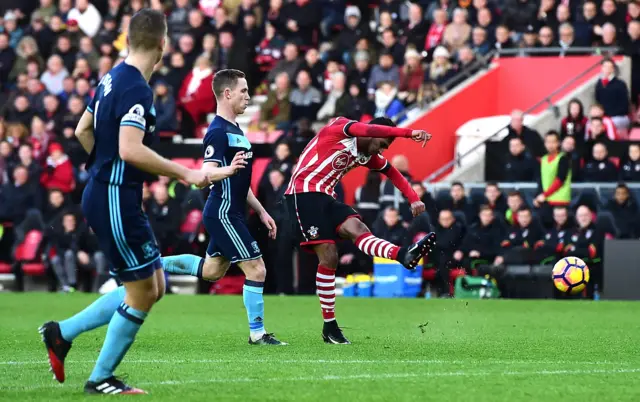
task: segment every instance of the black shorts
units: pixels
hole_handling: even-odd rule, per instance
[[[315,244],[328,243],[334,243],[341,238],[338,234],[340,227],[345,221],[351,217],[356,217],[360,218],[359,214],[351,207],[343,203],[324,193],[313,192],[311,193],[304,193],[285,196],[285,200],[291,221],[295,224],[294,231],[301,246],[310,246]]]

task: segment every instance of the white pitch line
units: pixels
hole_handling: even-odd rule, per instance
[[[539,361],[523,360],[495,360],[491,359],[483,360],[477,359],[455,360],[427,359],[419,360],[364,360],[356,359],[352,360],[332,359],[294,359],[280,360],[275,358],[273,359],[196,359],[192,360],[182,359],[170,360],[172,359],[146,359],[124,360],[122,364],[227,364],[236,363],[249,364],[253,363],[312,364],[343,364],[347,365],[354,364],[467,364],[494,364],[517,365],[576,364],[577,365],[611,365],[615,364],[622,365],[630,363],[625,362],[603,361],[575,361],[543,360]],[[45,360],[25,361],[0,361],[0,366],[5,365],[46,365],[49,363]],[[93,364],[96,360],[67,360],[66,364]]]
[[[169,385],[178,386],[198,384],[207,384],[220,383],[229,384],[236,383],[271,382],[276,383],[299,382],[336,381],[394,379],[419,378],[448,377],[517,376],[573,375],[622,374],[640,373],[640,368],[626,369],[588,370],[550,370],[528,371],[461,371],[439,372],[371,374],[312,376],[288,377],[256,378],[214,378],[198,380],[168,380],[156,382],[142,382],[135,385],[140,386],[154,386]],[[64,386],[53,382],[49,384],[44,384],[28,386],[0,387],[0,390],[29,391],[43,389],[65,389],[82,386],[82,383],[68,384]]]

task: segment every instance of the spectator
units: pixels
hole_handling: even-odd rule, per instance
[[[640,92],[640,72],[638,67],[640,62],[640,19],[629,21],[627,33],[630,38],[625,47],[625,54],[631,57],[632,66],[631,79],[631,99],[634,104],[638,103]],[[640,12],[640,3],[630,3],[628,7],[632,7]]]
[[[567,50],[575,46],[575,38],[574,29],[569,22],[564,22],[558,29],[559,42],[558,44],[561,49],[560,56],[563,57],[567,55],[574,55],[577,53],[572,53]]]
[[[373,233],[378,237],[397,245],[402,245],[407,237],[407,229],[403,226],[401,217],[399,212],[395,207],[390,206],[385,208],[381,216],[373,225]]]
[[[359,86],[355,84],[351,84],[349,88],[349,96],[347,106],[347,112],[343,115],[346,117],[353,120],[359,121],[366,115],[368,116],[373,115],[375,105],[368,99],[365,92],[361,92]]]
[[[526,148],[530,152],[533,157],[538,157],[543,155],[544,151],[544,143],[538,132],[524,125],[524,115],[522,111],[518,110],[514,110],[511,114],[511,121],[508,129],[508,133],[506,137],[503,141],[503,143],[508,143],[510,139],[516,137],[521,138]]]
[[[507,253],[515,251],[520,257],[526,259],[528,263],[533,263],[534,256],[529,253],[525,254],[524,250],[531,250],[539,241],[543,239],[543,233],[542,229],[533,218],[532,212],[528,207],[523,207],[517,212],[518,227],[513,227],[508,230],[506,236],[500,244],[501,249],[498,255],[494,261],[494,265],[501,265],[505,263],[509,264],[509,259],[505,260]]]
[[[443,12],[444,20],[445,22],[450,20],[456,7],[456,2],[449,0],[440,0],[431,2],[428,9],[427,8],[426,16],[429,21],[432,16],[434,22],[437,20],[436,15],[437,12],[442,11]]]
[[[447,26],[448,19],[446,11],[440,8],[433,11],[433,22],[430,27],[427,33],[424,46],[424,50],[428,52],[440,45],[442,42],[445,30]],[[431,5],[438,4],[434,2]]]
[[[368,94],[372,98],[376,90],[382,82],[391,82],[398,86],[400,81],[399,70],[398,66],[393,64],[393,56],[388,52],[382,52],[379,57],[379,64],[374,66],[373,66],[368,83]]]
[[[570,136],[574,137],[577,144],[582,145],[584,142],[587,124],[588,120],[584,113],[582,102],[578,99],[574,98],[569,103],[567,107],[567,115],[562,119],[561,126],[561,137],[564,141],[564,137]]]
[[[62,218],[61,230],[55,232],[52,238],[52,244],[57,252],[51,259],[51,264],[54,272],[61,286],[63,292],[74,292],[77,286],[77,277],[76,273],[77,267],[77,254],[79,251],[79,244],[82,238],[88,234],[84,231],[79,229],[77,224],[76,217],[73,212],[65,212]]]
[[[593,221],[593,212],[586,206],[583,205],[577,208],[576,217],[578,228],[572,231],[564,250],[566,255],[574,256],[582,259],[589,265],[591,278],[587,285],[587,297],[592,298],[595,285],[598,285],[601,291],[603,288],[603,283],[602,266],[598,261],[602,258],[604,247],[604,233],[598,229]]]
[[[49,191],[47,199],[48,201],[43,210],[43,219],[47,227],[54,231],[62,230],[62,216],[69,208],[69,204],[63,193],[58,189],[54,189]]]
[[[300,70],[297,74],[296,82],[298,86],[291,93],[290,97],[291,109],[291,121],[296,122],[302,118],[305,118],[311,121],[314,120],[320,107],[322,96],[320,92],[315,88],[311,86],[311,78],[309,74],[306,70]]]
[[[39,183],[38,179],[40,176],[42,169],[33,156],[33,150],[30,144],[22,144],[18,149],[18,158],[15,166],[13,166],[9,174],[13,178],[13,171],[17,166],[21,166],[27,169],[29,178],[27,184],[37,189]]]
[[[394,21],[389,12],[383,11],[379,13],[378,22],[376,29],[375,28],[376,40],[381,44],[383,44],[383,38],[382,38],[384,31],[389,30],[387,29],[395,30],[396,28]]]
[[[61,102],[67,105],[69,101],[75,93],[75,81],[73,77],[69,76],[63,79],[62,84],[62,91],[57,95]]]
[[[416,193],[420,199],[425,205],[428,217],[433,217],[435,218],[438,214],[435,201],[430,193],[420,181],[412,181],[412,188]],[[412,235],[411,238],[415,238],[414,237],[417,233],[409,233]],[[429,230],[424,231],[429,233]]]
[[[572,179],[577,182],[582,181],[581,171],[582,165],[582,160],[580,152],[576,147],[576,138],[572,136],[567,136],[562,140],[561,147],[561,151],[566,154],[570,161],[570,167],[572,174]]]
[[[28,170],[22,166],[17,166],[13,171],[13,181],[4,185],[0,193],[0,221],[5,222],[12,222],[15,226],[21,223],[24,219],[29,209],[40,209],[40,200],[37,188],[29,185],[29,179]]]
[[[99,67],[100,59],[98,54],[94,47],[93,43],[91,38],[85,36],[80,39],[79,46],[79,50],[77,54],[79,59],[84,59],[88,62],[90,70],[98,71]]]
[[[590,137],[586,144],[587,148],[591,148],[593,144],[597,142],[607,143],[611,140],[607,136],[606,129],[604,125],[603,118],[595,117],[590,120],[589,125],[589,133]]]
[[[491,46],[488,39],[488,35],[485,29],[480,27],[475,27],[472,31],[472,49],[476,55],[484,56],[491,51]]]
[[[194,67],[184,80],[178,94],[178,100],[177,105],[183,112],[182,128],[188,133],[193,133],[197,127],[203,122],[206,115],[215,109],[216,102],[212,91],[213,75],[213,70],[210,62],[208,58],[202,56],[197,59]]]
[[[556,26],[557,22],[556,17],[556,5],[554,0],[541,0],[537,15],[537,26]]]
[[[30,36],[27,36],[22,38],[15,50],[16,56],[13,66],[9,75],[9,80],[12,81],[18,78],[18,75],[27,71],[27,65],[29,61],[35,60],[41,69],[45,64],[40,53],[38,46],[34,38]]]
[[[179,206],[174,203],[169,197],[166,185],[160,183],[156,183],[152,190],[153,198],[147,211],[152,229],[163,253],[167,253],[171,245],[178,233],[182,216]]]
[[[40,182],[45,189],[49,190],[58,189],[67,194],[71,192],[75,187],[75,183],[73,171],[73,167],[69,158],[64,152],[62,146],[56,143],[52,143],[49,148],[49,156],[46,162],[46,168],[40,178]]]
[[[547,26],[543,26],[539,31],[538,37],[539,41],[537,48],[543,50],[548,50],[548,51],[537,53],[541,56],[556,56],[557,54],[555,51],[550,49],[558,47],[555,41],[554,34],[552,29]]]
[[[436,285],[438,293],[441,297],[445,297],[450,296],[449,291],[449,269],[462,266],[462,259],[454,258],[461,256],[456,252],[460,247],[465,233],[465,229],[463,225],[459,223],[451,210],[440,210],[437,223],[433,226],[436,234],[436,251],[433,262],[436,266],[437,272],[437,276]]]
[[[364,185],[357,188],[355,192],[355,207],[362,218],[363,222],[370,228],[376,220],[381,208],[380,203],[380,191],[382,182],[380,173],[375,171],[368,171]]]
[[[462,46],[458,51],[458,56],[457,71],[465,71],[469,74],[473,74],[480,69],[480,66],[478,65],[476,57],[472,49],[468,46]]]
[[[510,34],[509,28],[505,25],[500,25],[496,28],[495,35],[496,33],[496,38],[494,46],[496,50],[500,51],[502,50],[506,50],[515,48],[515,45],[511,39]],[[524,0],[529,2],[532,0]],[[521,1],[519,0],[513,0],[516,1]]]
[[[208,24],[205,25],[204,17],[201,11],[197,9],[193,9],[189,11],[188,18],[189,29],[188,29],[187,33],[193,38],[196,45],[196,50],[200,52],[203,50],[202,45],[204,36],[212,32],[213,31],[212,27]],[[257,43],[248,48],[252,50]]]
[[[304,58],[304,62],[300,63],[297,71],[300,69],[305,69],[309,72],[312,79],[312,86],[323,92],[327,89],[325,83],[325,74],[329,74],[324,62],[320,59],[320,55],[317,49],[312,48],[307,51]],[[335,61],[330,61],[330,65],[336,65]],[[330,81],[327,79],[327,83],[330,87]],[[294,77],[295,75],[289,76]]]
[[[640,182],[640,144],[630,144],[628,152],[628,159],[622,167],[620,171],[621,175],[620,177],[622,181],[629,182]]]
[[[561,29],[560,29],[564,24],[568,24],[569,27],[574,28],[571,24],[572,19],[571,18],[571,12],[569,4],[561,3],[557,5],[555,19],[555,23],[553,27],[557,32],[559,38],[562,40]]]
[[[425,40],[429,27],[423,17],[422,7],[419,4],[411,3],[408,9],[408,20],[400,33],[402,37],[401,42],[408,47],[410,46],[416,49],[420,49],[424,46]]]
[[[286,182],[288,183],[296,161],[294,156],[292,153],[288,143],[284,142],[277,143],[274,153],[274,156],[266,167],[260,182],[260,188],[268,186],[269,172],[276,170],[282,173]]]
[[[617,168],[608,158],[608,152],[605,144],[601,143],[597,143],[593,145],[592,155],[593,159],[587,162],[584,167],[582,174],[582,177],[585,182],[615,182],[619,176]]]
[[[604,126],[606,133],[607,138],[612,141],[615,141],[618,137],[616,126],[613,121],[609,116],[605,115],[604,107],[601,105],[596,103],[591,105],[589,113],[589,120],[586,126],[585,141],[591,140],[593,136],[591,132],[591,120],[595,118],[599,118]]]
[[[539,169],[537,163],[526,150],[521,137],[514,137],[509,140],[509,154],[506,159],[503,170],[504,172],[503,180],[507,182],[535,182]]]
[[[176,116],[176,102],[166,82],[162,80],[155,81],[154,90],[154,107],[156,111],[156,129],[158,132],[167,131],[178,131],[178,124]]]
[[[493,20],[493,16],[492,11],[485,7],[477,9],[477,21],[476,26],[485,29],[489,43],[495,43],[495,32],[496,28]]]
[[[348,53],[355,47],[357,42],[361,39],[371,35],[366,23],[362,23],[361,11],[355,6],[348,6],[345,10],[344,19],[345,25],[337,37],[335,43],[336,50],[342,54],[343,60]]]
[[[601,12],[597,20],[598,25],[595,28],[594,32],[598,35],[604,36],[604,26],[609,23],[614,29],[615,32],[616,27],[621,31],[619,32],[623,34],[625,25],[624,14],[622,10],[618,10],[615,0],[603,0],[601,3]]]
[[[519,33],[524,32],[527,26],[535,24],[538,7],[537,2],[532,0],[506,0],[504,12],[504,20],[509,29]]]
[[[291,111],[290,96],[291,89],[290,86],[289,75],[285,72],[280,72],[275,79],[275,89],[269,91],[266,101],[260,107],[260,116],[259,128],[264,131],[270,131],[276,129],[284,129],[289,125]]]
[[[282,51],[285,45],[285,42],[283,37],[277,33],[273,25],[267,22],[265,25],[265,34],[263,40],[258,44],[257,55],[255,60],[262,74],[259,76],[264,77],[264,73],[271,71],[282,56]]]
[[[47,90],[49,92],[55,95],[60,94],[63,90],[62,81],[70,74],[64,66],[62,58],[57,55],[52,55],[47,62],[47,70],[42,74],[41,79]]]
[[[76,54],[75,50],[73,47],[70,37],[66,34],[61,34],[63,35],[58,36],[56,45],[53,54],[60,56],[63,62],[64,67],[68,72],[72,72],[75,66]]]
[[[537,48],[539,45],[538,34],[534,27],[531,25],[527,27],[527,28],[522,37],[522,42],[521,47],[528,48]]]
[[[55,95],[51,94],[47,94],[43,100],[44,110],[40,113],[40,117],[43,119],[47,131],[52,132],[58,134],[58,135],[62,133],[63,119],[64,115],[58,99]]]
[[[398,210],[403,221],[408,225],[411,221],[413,217],[410,206],[405,198],[402,194],[393,184],[390,180],[384,180],[380,198],[381,208],[385,208],[391,206]],[[396,155],[391,160],[391,165],[399,171],[408,182],[411,182],[413,179],[410,173],[409,160],[403,155]]]
[[[471,27],[467,22],[468,14],[466,10],[458,7],[453,14],[453,19],[451,24],[447,25],[444,31],[442,42],[451,52],[456,52],[461,47],[469,41],[471,34]]]
[[[18,25],[18,17],[16,13],[12,11],[7,11],[4,15],[4,30],[9,36],[9,43],[12,48],[16,48],[24,33],[23,29]]]
[[[409,47],[404,56],[406,61],[405,65],[400,70],[400,82],[398,98],[408,105],[413,103],[417,100],[419,92],[421,88],[424,75],[424,70],[421,63],[421,56],[415,49]]]
[[[189,0],[175,0],[175,5],[172,10],[167,19],[169,29],[169,33],[171,36],[173,42],[177,42],[182,34],[186,33],[189,29],[188,18],[191,8]]]
[[[388,52],[392,55],[394,64],[401,66],[404,64],[405,58],[405,46],[398,42],[395,34],[393,30],[388,28],[383,31],[382,36],[382,43],[383,47],[382,51]]]
[[[16,59],[16,54],[13,48],[9,44],[9,35],[4,32],[0,32],[0,89],[4,89],[9,80],[9,76],[13,67],[14,63]]]
[[[349,97],[346,91],[346,77],[344,73],[339,71],[332,75],[331,79],[332,85],[332,89],[323,105],[318,112],[317,116],[317,120],[327,120],[334,117],[344,115],[347,111],[348,101]]]
[[[485,191],[484,195],[487,205],[501,215],[505,214],[508,206],[499,187],[497,183],[493,182],[488,182],[485,187]]]
[[[526,206],[521,193],[518,191],[513,191],[508,194],[507,201],[507,209],[504,216],[507,223],[512,226],[517,227],[519,226],[518,217],[518,211]]]
[[[430,65],[428,70],[426,72],[425,81],[429,82],[438,87],[437,91],[439,96],[441,89],[440,87],[456,74],[450,61],[450,53],[444,46],[438,46],[433,53],[433,60]]]
[[[273,70],[268,73],[267,79],[269,82],[273,82],[278,74],[285,72],[289,77],[290,81],[293,81],[301,65],[301,61],[298,57],[298,48],[296,44],[292,42],[290,42],[285,45],[284,50],[284,59],[278,61]]]
[[[557,132],[551,131],[546,134],[544,144],[548,153],[542,157],[540,171],[540,180],[538,184],[539,195],[534,199],[534,206],[542,209],[541,213],[543,222],[547,227],[551,225],[552,212],[551,208],[557,206],[568,206],[571,200],[571,188],[572,176],[568,157],[560,151],[560,138]]]
[[[544,238],[538,241],[535,246],[545,257],[561,258],[563,256],[563,252],[565,245],[568,241],[572,230],[572,222],[570,222],[569,217],[568,208],[563,206],[558,206],[553,209],[553,225],[550,229],[546,231]]]
[[[605,208],[612,213],[616,227],[618,230],[618,237],[624,239],[637,238],[639,234],[636,228],[638,223],[638,206],[634,198],[630,196],[630,192],[628,186],[623,183],[617,185],[613,199],[607,201]]]
[[[474,269],[475,265],[480,263],[491,264],[496,258],[500,251],[500,243],[505,236],[505,230],[502,224],[495,219],[495,214],[493,209],[486,205],[480,206],[478,222],[470,226],[463,240],[459,249],[454,253],[453,258],[458,261],[464,260],[464,267],[468,270]]]
[[[616,127],[624,129],[628,128],[630,123],[628,115],[629,111],[629,94],[628,89],[625,83],[617,77],[617,68],[612,59],[607,59],[602,62],[602,76],[596,85],[595,95],[596,101],[602,105],[607,116],[610,116]],[[610,2],[612,0],[604,0]]]
[[[351,69],[348,75],[348,79],[349,85],[357,84],[359,88],[359,93],[363,94],[367,94],[367,83],[369,78],[371,74],[371,67],[369,61],[370,55],[365,51],[361,50],[356,52],[354,56],[355,68]]]
[[[472,222],[475,217],[476,213],[472,204],[466,196],[464,187],[462,183],[456,181],[451,184],[450,195],[449,197],[439,201],[437,206],[438,210],[448,209],[454,212],[458,212],[464,215],[467,222]]]
[[[598,17],[597,7],[595,1],[589,0],[584,2],[582,9],[582,17],[577,19],[574,25],[576,38],[576,46],[592,46],[596,40],[595,30]]]
[[[186,65],[184,57],[180,52],[176,52],[171,54],[169,64],[169,69],[168,73],[163,76],[165,80],[175,94],[180,88],[185,78],[190,70]]]
[[[25,95],[20,94],[16,96],[12,106],[7,107],[4,114],[4,117],[7,123],[16,123],[21,125],[26,126],[30,125],[31,120],[35,114],[35,110],[31,106],[28,99]]]
[[[53,0],[39,0],[39,6],[32,15],[32,19],[36,19],[38,18],[43,19],[44,23],[49,23],[50,19],[56,14],[57,10]]]
[[[229,32],[225,31],[224,38],[220,37],[219,39],[220,45],[216,54],[215,54],[213,62],[217,70],[228,68],[230,53],[232,53],[233,39],[233,35]],[[195,47],[195,42],[192,36],[187,33],[181,36],[177,43],[178,51],[183,55],[186,67],[193,67],[196,60],[199,55]]]
[[[376,108],[374,113],[374,117],[388,117],[397,122],[397,123],[401,123],[406,119],[406,115],[404,113],[404,106],[397,96],[398,92],[394,82],[383,82],[379,84],[379,88],[375,92],[375,104]]]
[[[318,2],[307,0],[297,0],[285,6],[284,12],[286,21],[284,35],[289,39],[295,39],[299,40],[302,46],[311,47],[315,44],[315,36],[317,35],[322,15],[321,7]]]

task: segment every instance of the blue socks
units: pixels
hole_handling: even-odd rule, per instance
[[[179,255],[164,257],[161,258],[162,265],[165,272],[181,275],[189,275],[202,278],[202,268],[204,263],[204,259],[195,255],[183,254],[184,255]]]
[[[134,341],[136,335],[147,316],[147,313],[133,308],[122,302],[113,315],[108,327],[106,337],[95,367],[89,379],[91,382],[98,382],[106,379],[114,375],[114,370],[120,363]]]
[[[123,302],[125,294],[125,288],[121,286],[116,289],[100,297],[90,305],[80,312],[66,320],[60,322],[59,324],[62,336],[66,341],[71,342],[82,333],[102,326],[109,323],[119,305]]]
[[[259,339],[266,333],[264,327],[264,305],[263,294],[264,282],[250,281],[252,280],[245,279],[243,290],[243,301],[247,312],[251,337],[254,342]]]

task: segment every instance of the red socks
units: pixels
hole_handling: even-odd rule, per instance
[[[335,320],[335,274],[336,270],[320,265],[318,267],[316,278],[316,284],[324,321],[327,322]]]
[[[385,240],[376,237],[372,233],[368,232],[358,237],[355,241],[356,246],[367,255],[389,259],[396,260],[398,255],[399,247]]]

